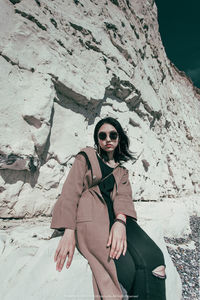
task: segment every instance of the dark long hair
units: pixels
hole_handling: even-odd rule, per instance
[[[100,120],[96,125],[94,130],[93,139],[94,137],[95,146],[98,150],[99,146],[98,141],[98,133],[101,126],[106,123],[112,125],[117,131],[119,135],[119,143],[114,152],[114,158],[115,162],[119,162],[120,163],[123,161],[133,160],[135,161],[136,159],[134,155],[136,154],[132,152],[129,149],[130,141],[128,137],[124,131],[120,123],[115,119],[111,117],[107,117],[105,118]],[[106,151],[104,151],[101,147],[100,149],[100,156],[106,161],[108,161],[108,157]]]

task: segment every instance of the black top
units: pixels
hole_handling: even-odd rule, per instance
[[[113,203],[110,197],[110,193],[113,189],[115,181],[114,177],[111,173],[111,175],[106,178],[106,179],[99,183],[99,187],[102,195],[107,205],[108,209],[109,216],[110,222],[110,229],[114,222],[115,216],[113,208]],[[109,174],[115,169],[111,167],[110,167],[96,154],[98,159],[101,170],[102,175],[102,179]]]

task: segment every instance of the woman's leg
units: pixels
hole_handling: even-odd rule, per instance
[[[136,270],[135,279],[133,283],[131,291],[129,293],[130,299],[147,300],[166,300],[165,291],[165,265],[163,253],[153,240],[152,240],[132,218],[127,217],[127,248],[134,261]]]
[[[128,294],[132,287],[135,277],[135,271],[136,273],[135,264],[133,260],[133,259],[128,250],[127,250],[125,255],[124,257],[122,253],[118,259],[114,259],[115,265],[116,267],[118,280],[126,290]]]

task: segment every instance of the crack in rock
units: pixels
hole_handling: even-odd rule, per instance
[[[92,44],[91,41],[86,41],[85,43],[86,49],[90,49],[97,52],[101,52],[102,54],[102,52],[98,46],[97,48],[97,46]]]
[[[36,4],[40,7],[41,7],[41,4],[39,0],[35,0]]]
[[[134,127],[141,127],[139,123],[135,122],[132,118],[129,118],[129,124],[133,126]]]
[[[9,63],[14,66],[16,65],[20,69],[32,72],[32,73],[36,71],[35,70],[34,68],[29,68],[31,69],[22,66],[18,63],[20,62],[16,62],[14,61],[6,55],[1,52],[0,51],[0,56],[1,56]]]
[[[84,28],[80,25],[74,24],[76,23],[69,22],[69,23],[73,29],[74,28],[76,30],[77,30],[83,34],[83,35],[87,35],[91,34],[92,36],[92,32],[91,31]]]
[[[113,4],[119,7],[119,5],[118,0],[110,0]]]
[[[161,73],[162,74],[161,83],[163,83],[163,82],[166,77],[166,75],[162,67],[162,63],[158,58],[157,61],[158,62]]]
[[[21,2],[21,0],[8,0],[14,5]]]
[[[140,37],[136,30],[135,26],[132,24],[130,24],[131,27],[134,32],[135,35],[138,40]]]
[[[39,28],[45,31],[47,31],[47,28],[38,21],[35,17],[30,14],[29,14],[17,9],[15,9],[15,13],[19,14],[23,17],[31,21],[36,24]]]
[[[78,7],[79,3],[83,8],[85,6],[78,0],[74,0],[74,2]]]
[[[110,23],[106,22],[103,23],[106,25],[106,29],[109,30],[111,30],[116,33],[118,30],[118,29],[115,24]]]
[[[50,21],[57,30],[58,28],[57,23],[54,18],[51,18]]]

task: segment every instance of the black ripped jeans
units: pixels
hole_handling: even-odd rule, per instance
[[[118,260],[114,259],[116,267],[119,282],[121,283],[126,290],[129,296],[129,299],[146,300],[166,300],[165,285],[165,281],[166,275],[164,278],[158,277],[152,274],[153,270],[160,266],[165,266],[164,258],[163,254],[161,250],[156,244],[142,229],[135,220],[127,216],[127,223],[126,227],[127,239],[127,250],[125,256],[121,255]]]

